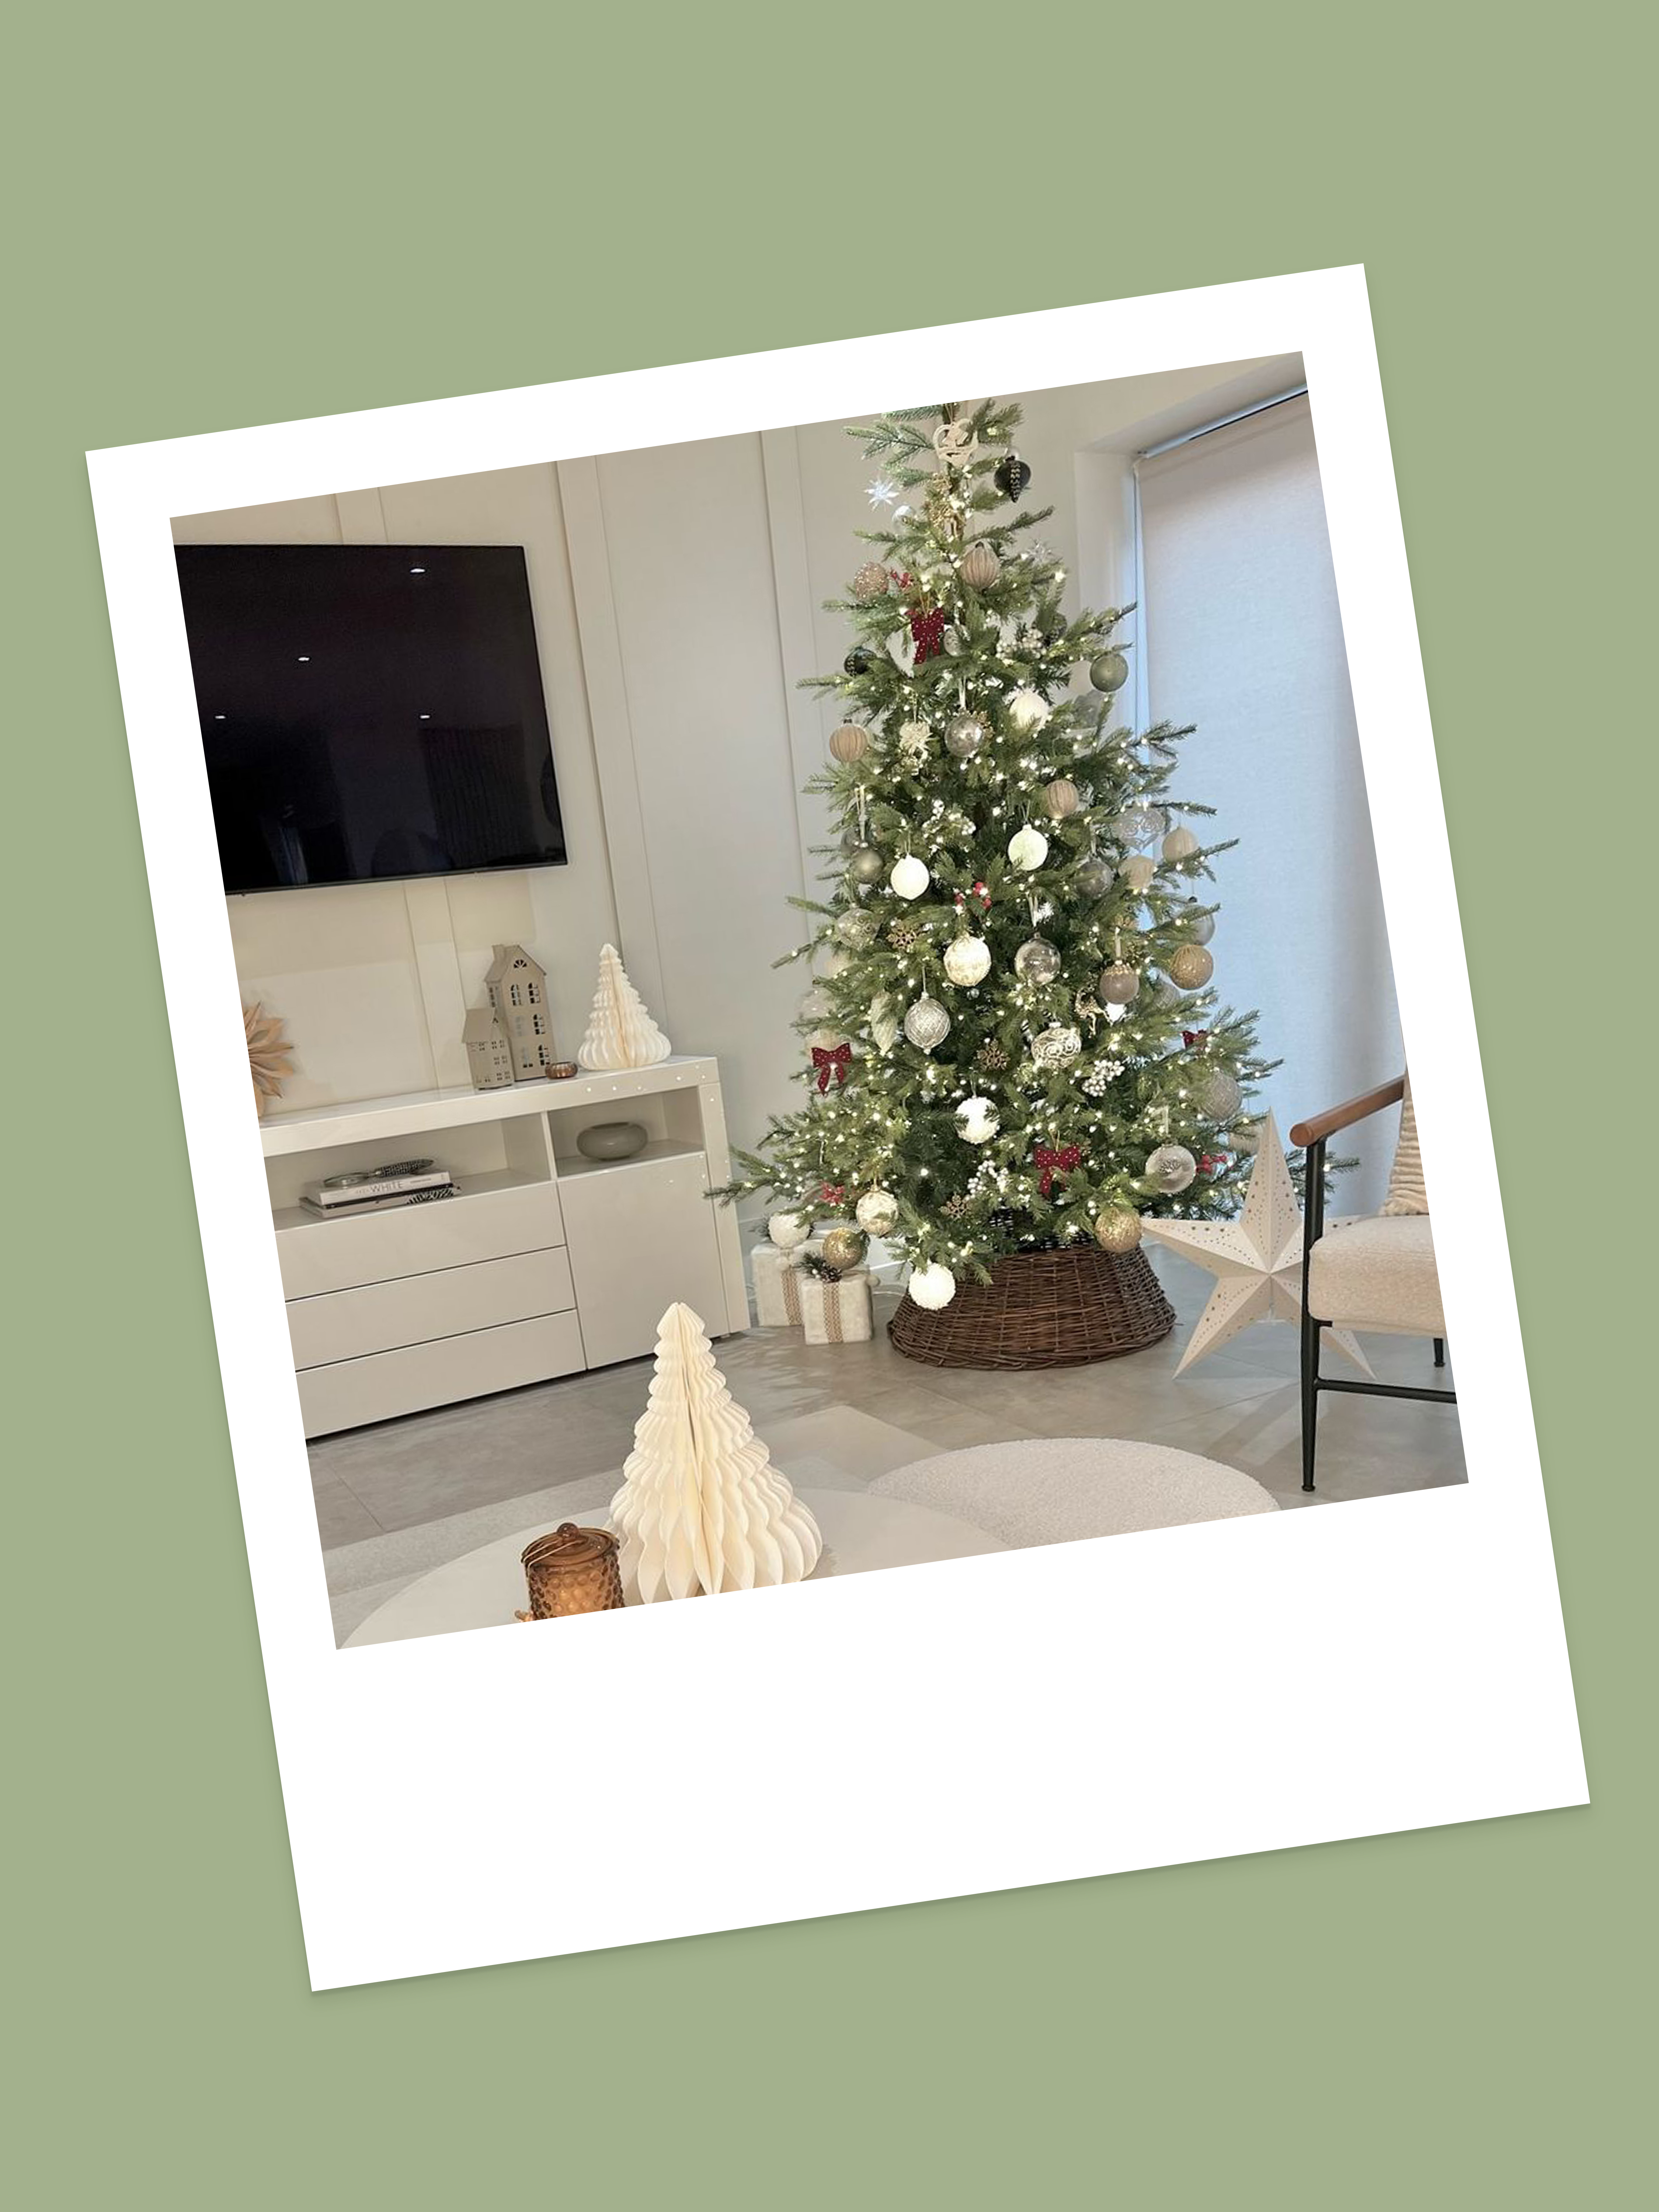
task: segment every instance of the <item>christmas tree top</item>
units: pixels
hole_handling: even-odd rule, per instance
[[[918,1271],[917,1295],[948,1298],[963,1273],[984,1279],[994,1259],[1091,1237],[1119,1253],[1136,1243],[1142,1212],[1210,1217],[1236,1211],[1250,1133],[1243,1096],[1267,1066],[1255,1056],[1254,1018],[1223,1009],[1210,988],[1214,907],[1199,893],[1216,852],[1189,824],[1213,811],[1172,791],[1182,728],[1162,724],[1138,738],[1115,715],[1130,668],[1114,635],[1127,609],[1066,614],[1064,568],[1033,532],[1050,511],[1018,507],[1031,472],[1013,448],[1018,407],[991,402],[899,411],[854,431],[881,469],[868,494],[884,526],[858,533],[873,550],[837,602],[856,633],[841,672],[807,681],[839,702],[827,769],[807,787],[830,799],[842,835],[826,854],[826,897],[798,902],[816,926],[788,959],[811,958],[817,975],[800,1006],[805,1107],[775,1120],[725,1196],[769,1188],[781,1206],[813,1214],[847,1212],[899,1246]]]

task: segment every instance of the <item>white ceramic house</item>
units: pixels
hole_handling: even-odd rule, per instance
[[[547,998],[545,970],[519,945],[495,945],[494,960],[485,979],[491,1004],[507,1038],[511,1054],[513,1079],[522,1080],[542,1077],[555,1057]]]
[[[464,1028],[463,1037],[472,1087],[480,1091],[511,1085],[514,1081],[513,1056],[507,1036],[492,1006],[469,1011]]]

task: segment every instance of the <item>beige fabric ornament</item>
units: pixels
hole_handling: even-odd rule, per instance
[[[841,726],[832,732],[829,740],[829,749],[833,757],[842,765],[850,765],[863,758],[871,748],[868,731],[859,725],[848,723]]]
[[[1183,825],[1171,830],[1164,838],[1161,849],[1164,860],[1173,864],[1194,856],[1199,850],[1199,840],[1193,832]]]
[[[1081,805],[1081,796],[1078,786],[1068,778],[1055,778],[1045,787],[1045,802],[1049,814],[1055,819],[1062,819],[1076,813]]]
[[[1384,1216],[1426,1215],[1430,1212],[1409,1080],[1407,1077],[1395,1152],[1387,1195],[1380,1211]]]
[[[1214,971],[1213,957],[1204,946],[1189,943],[1180,946],[1173,954],[1166,965],[1170,980],[1185,992],[1200,988],[1211,980]]]
[[[1119,874],[1135,893],[1143,893],[1149,889],[1156,875],[1156,864],[1150,856],[1134,853],[1123,859],[1120,865]]]
[[[969,547],[959,563],[959,572],[963,580],[975,591],[981,592],[988,589],[995,583],[1000,570],[1000,562],[996,552],[981,540]]]
[[[586,1034],[576,1054],[580,1066],[591,1071],[600,1072],[643,1067],[659,1064],[671,1056],[672,1044],[651,1017],[624,969],[617,950],[608,943],[601,948],[598,983]]]
[[[618,1561],[625,1594],[645,1603],[799,1582],[812,1572],[823,1548],[817,1524],[753,1433],[748,1415],[735,1403],[714,1363],[703,1322],[689,1307],[676,1303],[661,1317],[647,1408],[635,1429],[635,1449],[625,1463],[623,1483],[611,1503],[611,1522],[623,1540]]]

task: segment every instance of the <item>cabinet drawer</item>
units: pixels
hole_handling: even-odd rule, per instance
[[[394,1209],[353,1220],[308,1220],[278,1229],[276,1239],[285,1295],[293,1300],[563,1244],[564,1236],[557,1187],[550,1182],[473,1193],[437,1203]]]
[[[558,1247],[289,1302],[288,1316],[296,1368],[301,1370],[570,1309],[574,1304],[570,1268],[563,1249]]]
[[[306,1435],[314,1437],[580,1370],[585,1365],[580,1329],[574,1310],[305,1370],[297,1376]]]

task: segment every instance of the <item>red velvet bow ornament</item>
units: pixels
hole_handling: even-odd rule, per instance
[[[829,1206],[839,1206],[844,1201],[846,1195],[846,1187],[826,1182],[821,1187],[821,1202]]]
[[[1225,1153],[1211,1154],[1207,1152],[1202,1155],[1200,1163],[1200,1172],[1213,1178],[1224,1171],[1229,1164],[1229,1158]]]
[[[812,1065],[817,1073],[817,1085],[820,1092],[828,1091],[832,1069],[840,1085],[844,1085],[852,1055],[851,1042],[844,1042],[833,1048],[811,1048]]]
[[[1200,1048],[1207,1042],[1210,1033],[1206,1030],[1182,1030],[1183,1045],[1189,1049]]]
[[[1074,1143],[1056,1148],[1036,1146],[1034,1154],[1035,1163],[1040,1172],[1040,1192],[1046,1200],[1050,1195],[1054,1176],[1056,1173],[1067,1175],[1078,1167],[1082,1158],[1082,1148]]]
[[[943,639],[945,620],[943,610],[936,608],[928,611],[916,610],[910,614],[909,625],[916,649],[915,658],[918,665],[944,651]]]

